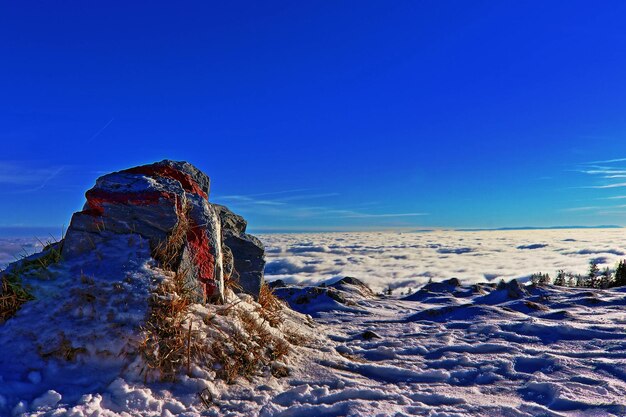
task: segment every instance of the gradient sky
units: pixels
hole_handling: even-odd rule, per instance
[[[36,1],[23,0],[0,3],[0,227],[67,226],[72,212],[81,208],[85,192],[102,173],[166,158],[189,160],[213,178],[211,199],[229,206],[247,217],[253,230],[345,230],[402,227],[487,227],[626,224],[626,184],[626,144],[626,3],[621,1],[348,1],[228,2]]]

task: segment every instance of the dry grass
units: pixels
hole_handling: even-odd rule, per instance
[[[233,383],[240,377],[250,379],[259,373],[262,368],[270,365],[273,361],[280,360],[290,352],[291,346],[284,340],[272,335],[255,314],[244,309],[231,310],[231,318],[238,321],[241,325],[241,331],[232,330],[228,333],[220,331],[207,351],[207,359],[211,361],[216,369],[217,377],[223,379],[228,383]]]
[[[43,242],[39,239],[36,240],[42,245],[44,253],[46,252],[43,256],[39,257],[32,261],[36,267],[43,269],[47,268],[49,265],[57,263],[61,260],[61,254],[63,246],[63,241],[61,240],[60,242],[53,238],[45,242]]]
[[[188,271],[179,270],[172,278],[161,283],[152,295],[149,315],[143,328],[144,338],[139,347],[147,367],[144,371],[146,379],[155,373],[158,374],[158,379],[171,381],[175,380],[180,369],[185,365],[188,371],[193,357],[198,353],[198,348],[194,347],[196,341],[192,334],[191,322],[185,327],[185,322],[188,318],[188,309],[193,300],[193,289],[186,286]],[[160,242],[152,251],[152,255],[160,264],[162,268],[171,272],[178,267],[182,251],[190,225],[188,217],[190,206],[186,203],[178,213],[178,222],[167,238]]]
[[[283,321],[282,312],[284,305],[275,295],[272,289],[264,282],[261,287],[259,294],[258,301],[260,308],[257,310],[261,317],[269,323],[273,327],[278,327]]]
[[[0,302],[0,324],[3,323],[14,315],[21,307],[24,303],[33,299],[33,297],[22,285],[17,274],[6,274],[1,277]]]
[[[294,332],[285,332],[284,337],[276,335],[276,330],[272,329],[267,315],[271,313],[272,318],[279,310],[268,311],[264,308],[277,309],[282,308],[282,304],[269,291],[268,304],[253,311],[241,299],[225,306],[208,306],[215,311],[203,320],[195,323],[196,330],[192,329],[190,320],[189,307],[192,301],[185,296],[184,277],[177,276],[161,285],[153,296],[150,315],[144,329],[144,339],[139,348],[148,367],[144,370],[146,378],[156,373],[160,380],[174,381],[179,373],[185,368],[189,374],[191,362],[213,368],[217,377],[234,384],[239,377],[249,379],[260,374],[263,369],[270,369],[271,374],[277,377],[283,377],[288,370],[273,365],[289,354],[293,344],[302,344],[304,337]]]
[[[224,287],[230,289],[234,292],[242,292],[243,290],[242,286],[239,283],[239,275],[237,271],[233,269],[233,272],[229,275],[224,277]]]
[[[212,305],[206,306],[214,312],[202,320],[191,323],[190,305],[194,302],[193,289],[188,287],[187,274],[179,272],[159,285],[150,302],[150,312],[143,330],[144,338],[140,345],[139,350],[145,362],[144,375],[147,379],[154,376],[161,380],[174,381],[183,369],[190,373],[192,362],[215,370],[216,376],[232,384],[240,377],[251,378],[269,367],[274,376],[284,376],[287,370],[271,365],[285,356],[291,351],[290,342],[272,333],[283,322],[282,311],[284,307],[267,285],[262,286],[257,308],[246,307],[240,299],[224,306]],[[188,218],[189,207],[184,207],[179,214],[179,221],[168,237],[154,248],[153,256],[164,269],[171,271],[177,268],[190,224]],[[223,254],[224,265],[232,265],[225,270],[225,286],[231,290],[239,288],[239,276],[233,265],[232,253],[226,249]]]
[[[185,277],[178,273],[174,278],[161,284],[153,295],[150,301],[150,312],[146,323],[143,328],[144,338],[139,348],[148,369],[143,370],[147,379],[154,372],[158,373],[158,379],[171,381],[175,380],[178,372],[186,363],[189,369],[189,364],[197,350],[193,345],[196,340],[190,336],[191,328],[184,325],[188,315],[188,308],[191,303],[187,290],[184,286]]]
[[[293,345],[300,346],[304,346],[307,341],[308,340],[306,336],[299,332],[292,330],[285,329],[283,332],[286,341]]]
[[[162,241],[153,249],[152,254],[153,258],[157,260],[164,269],[171,271],[175,269],[180,259],[182,249],[185,242],[187,234],[191,226],[188,215],[191,208],[189,204],[185,203],[179,211],[178,209],[178,222],[167,237],[167,238]]]
[[[39,241],[43,248],[43,252],[39,255],[29,260],[26,254],[14,264],[11,267],[10,271],[2,273],[0,277],[0,324],[13,316],[21,307],[25,302],[35,299],[22,282],[21,277],[27,274],[40,277],[45,276],[48,266],[58,262],[61,260],[62,243],[55,240],[45,242]]]
[[[79,354],[82,354],[87,352],[86,348],[80,347],[73,347],[71,342],[67,339],[64,333],[61,333],[61,339],[57,347],[52,349],[44,350],[40,345],[38,348],[39,353],[42,358],[47,359],[52,357],[69,361],[74,361]]]

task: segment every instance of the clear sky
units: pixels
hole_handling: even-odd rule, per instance
[[[229,206],[247,217],[253,230],[331,230],[406,227],[487,227],[626,224],[626,174],[626,128],[626,2],[620,1],[256,1],[141,2],[127,1],[19,1],[0,2],[0,227],[68,225],[71,213],[81,208],[85,192],[102,173],[166,158],[190,161],[212,176],[212,200]]]

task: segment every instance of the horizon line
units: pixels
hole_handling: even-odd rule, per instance
[[[408,227],[404,226],[394,227],[375,226],[371,227],[326,227],[322,226],[318,227],[273,227],[266,226],[256,227],[250,227],[248,231],[252,234],[295,234],[318,233],[353,233],[386,232],[423,233],[441,231],[473,232],[486,231],[547,230],[588,229],[620,229],[625,227],[621,225],[593,225],[589,226],[583,225],[553,225],[549,226],[515,226],[493,227],[447,227],[443,226],[427,227]],[[47,236],[51,234],[61,234],[68,226],[58,226],[0,225],[0,238],[20,238],[35,237],[39,234],[44,234]]]

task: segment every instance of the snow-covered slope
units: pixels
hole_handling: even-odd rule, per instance
[[[10,407],[15,413],[54,405],[58,401],[76,402],[87,392],[100,390],[121,374],[128,364],[126,357],[139,342],[138,328],[146,316],[150,292],[163,277],[162,273],[152,266],[149,244],[138,236],[122,235],[111,235],[109,240],[100,244],[96,250],[74,260],[19,274],[22,283],[32,288],[33,295],[37,301],[24,304],[14,317],[0,325],[0,345],[3,351],[0,357],[0,410]],[[31,260],[41,255],[34,255]]]
[[[445,284],[431,284],[425,289],[406,298],[362,299],[352,310],[320,311],[317,320],[324,325],[333,349],[344,357],[339,361],[318,356],[316,363],[334,369],[336,381],[320,383],[313,378],[289,391],[298,396],[278,405],[292,408],[271,407],[288,415],[353,415],[490,416],[626,416],[626,288],[610,290],[586,290],[547,286],[522,288],[521,298],[508,287],[501,290],[488,286],[458,286]],[[304,303],[302,309],[310,312],[316,305]]]
[[[494,283],[477,285],[470,281],[439,280],[406,297],[378,297],[351,281],[333,286],[277,289],[295,309],[315,317],[309,319],[287,309],[284,314],[294,338],[299,338],[288,358],[256,375],[229,384],[215,377],[215,370],[193,365],[189,376],[183,374],[177,382],[144,381],[128,349],[137,344],[135,326],[147,311],[146,296],[166,276],[152,263],[144,243],[117,238],[85,260],[50,268],[50,275],[30,278],[39,280],[38,304],[28,304],[0,328],[0,416],[281,416],[426,416],[430,417],[493,416],[527,417],[544,416],[626,416],[626,288],[602,290],[507,285],[499,290]],[[611,243],[583,241],[583,231],[570,237],[552,237],[545,244],[573,244],[571,251],[620,249],[615,235]],[[517,249],[525,240],[505,235],[509,253],[526,253],[542,249]],[[255,309],[253,300],[230,297],[224,308]],[[203,322],[212,311],[200,306],[192,308],[193,323]],[[381,276],[387,265],[371,261],[372,273]],[[469,252],[438,261],[443,265],[451,260],[460,263]],[[385,249],[390,263],[400,261],[391,247]],[[307,262],[328,262],[308,251]],[[50,321],[31,320],[45,310]],[[350,274],[368,282],[368,274]],[[60,325],[65,329],[63,336],[53,331]],[[546,262],[544,272],[558,267]],[[348,264],[354,262],[349,254],[342,256]],[[538,233],[524,242],[537,241]]]
[[[280,311],[280,325],[269,325],[269,319],[249,294],[236,295],[227,290],[224,305],[191,304],[181,327],[189,330],[190,343],[203,343],[204,349],[200,353],[209,355],[212,349],[222,349],[224,355],[251,354],[250,358],[236,359],[250,366],[237,386],[230,386],[219,374],[225,365],[194,356],[176,375],[176,381],[167,383],[159,379],[141,347],[146,337],[153,300],[157,297],[180,297],[175,293],[158,293],[156,288],[172,279],[174,274],[160,269],[151,255],[149,242],[139,236],[102,232],[102,242],[97,242],[92,250],[80,257],[53,263],[42,269],[37,261],[46,258],[55,247],[12,265],[6,272],[11,273],[19,267],[21,284],[32,291],[34,300],[27,302],[11,317],[0,325],[0,416],[170,416],[184,412],[199,416],[209,406],[220,404],[206,401],[214,397],[227,403],[229,396],[237,399],[235,409],[243,416],[252,408],[244,401],[257,386],[244,379],[249,375],[257,383],[270,384],[253,395],[255,399],[269,397],[276,378],[290,374],[290,369],[306,367],[300,344],[319,345],[322,339],[314,333],[308,318],[288,309]],[[253,348],[264,363],[257,370]],[[237,344],[241,349],[228,350],[232,344]],[[154,349],[164,348],[159,343]]]
[[[38,359],[24,338],[24,355],[2,358],[3,376],[10,369],[14,379],[2,381],[4,403],[20,396],[31,401],[24,402],[23,415],[72,415],[77,416],[160,415],[299,416],[404,416],[626,416],[626,331],[626,289],[602,290],[567,289],[555,287],[527,288],[528,294],[520,298],[511,298],[508,291],[484,287],[440,285],[414,294],[407,299],[364,297],[349,291],[345,293],[354,305],[351,309],[328,310],[324,304],[316,319],[300,330],[307,340],[287,367],[291,374],[281,378],[263,375],[229,385],[214,379],[207,370],[195,369],[192,377],[183,377],[178,384],[145,383],[137,379],[116,377],[115,359],[60,371],[58,366]],[[214,405],[206,409],[196,394],[208,387],[214,397]],[[106,340],[92,341],[93,350],[106,346]],[[32,329],[44,331],[45,325],[33,323]],[[317,304],[301,304],[311,312]],[[73,394],[58,394],[69,389]]]

